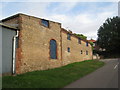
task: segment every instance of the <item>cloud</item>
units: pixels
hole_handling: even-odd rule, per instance
[[[92,38],[97,39],[97,31],[101,25],[105,22],[105,20],[109,17],[117,16],[117,3],[115,4],[116,3],[112,4],[102,7],[99,7],[95,5],[92,6],[92,4],[89,10],[85,10],[87,11],[84,13],[79,13],[73,16],[65,14],[54,14],[54,13],[50,16],[46,17],[49,18],[51,20],[56,21],[62,23],[62,27],[64,27],[64,28],[72,30],[74,33],[78,33],[86,35],[88,38],[88,39]],[[58,8],[60,8],[59,6]]]
[[[61,2],[59,3],[55,6],[53,6],[54,4],[50,2],[27,2],[22,3],[18,3],[18,5],[16,6],[20,6],[19,9],[19,10],[13,12],[16,13],[24,13],[29,15],[36,16],[42,18],[43,18],[57,22],[58,22],[62,23],[62,27],[72,30],[74,33],[78,33],[86,35],[88,38],[88,39],[92,38],[96,39],[97,37],[97,31],[100,26],[108,17],[112,17],[116,15],[117,15],[117,3],[109,4],[109,3],[105,5],[101,6],[95,3],[90,3],[91,5],[87,6],[86,5],[87,9],[82,8],[84,9],[84,12],[80,12],[76,14],[72,14],[70,13],[74,13],[76,9],[73,10],[73,8],[76,8],[76,6],[81,7],[80,4],[82,3],[74,2],[75,3]],[[8,4],[6,7],[10,8]],[[6,12],[8,11],[3,11]],[[19,7],[15,7],[17,8]],[[77,10],[79,10],[78,8]]]
[[[0,18],[2,18],[2,3],[0,3]]]
[[[118,2],[120,0],[34,0],[34,2]],[[33,2],[33,0],[0,0],[3,2]]]
[[[75,33],[78,33],[86,35],[88,38],[88,39],[92,38],[96,39],[97,37],[97,30],[99,29],[100,25],[102,25],[108,17],[113,16],[113,13],[111,12],[105,12],[101,13],[97,13],[99,14],[93,18],[90,17],[93,17],[93,14],[88,14],[90,13],[84,14],[80,14],[73,17],[64,15],[53,15],[49,17],[46,18],[50,18],[48,19],[55,21],[60,22],[62,23],[62,27],[66,28],[67,29],[71,30]]]
[[[19,12],[24,13],[30,15],[32,15],[38,17],[42,17],[46,16],[46,7],[51,3],[47,2],[38,2],[40,3],[32,2],[24,2],[26,3],[22,3],[22,7],[19,11]],[[24,10],[23,11],[23,9],[24,9]]]
[[[57,5],[58,6],[54,8],[53,11],[54,12],[58,12],[59,10],[59,14],[61,12],[68,12],[69,11],[76,6],[78,2],[61,2]]]

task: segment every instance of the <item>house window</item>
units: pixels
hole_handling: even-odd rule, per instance
[[[47,20],[41,19],[41,22],[43,26],[48,27],[49,27],[49,21]]]
[[[88,55],[88,51],[86,51],[86,55]]]
[[[81,49],[81,54],[83,54],[83,51]]]
[[[70,52],[70,48],[68,46],[67,50],[68,48],[68,52]]]
[[[71,36],[68,32],[67,37],[68,38],[66,39],[71,40]]]
[[[57,45],[55,40],[50,40],[50,58],[53,59],[57,59]]]
[[[79,37],[78,42],[80,45],[81,43],[81,39]]]
[[[88,42],[86,42],[86,46],[88,46]]]

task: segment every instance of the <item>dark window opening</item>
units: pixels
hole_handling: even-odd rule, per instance
[[[81,49],[81,54],[83,54],[83,51]]]
[[[41,22],[43,26],[48,27],[49,27],[49,21],[47,20],[42,19]]]
[[[53,59],[57,59],[57,45],[55,40],[50,40],[50,58]]]
[[[67,37],[68,38],[66,39],[71,40],[71,36],[68,32]]]
[[[86,46],[88,46],[88,42],[86,42]]]
[[[70,52],[70,48],[68,46],[68,52]]]
[[[86,55],[88,55],[88,51],[86,51]]]
[[[81,39],[79,37],[78,42],[80,45],[81,43]]]

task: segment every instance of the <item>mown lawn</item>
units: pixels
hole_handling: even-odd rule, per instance
[[[94,71],[100,67],[104,65],[104,63],[100,61],[94,60],[88,60],[86,61],[73,63],[62,67],[49,70],[37,71],[30,72],[23,74],[15,76],[4,76],[2,79],[2,84],[3,88],[61,88],[80,78]]]

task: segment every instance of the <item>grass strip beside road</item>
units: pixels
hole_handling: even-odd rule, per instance
[[[2,86],[2,76],[0,76],[0,90],[1,90]]]
[[[61,88],[73,82],[78,79],[79,79],[84,76],[90,73],[103,66],[104,64],[103,62],[96,60],[87,60],[85,61],[73,63],[59,68],[57,68],[48,70],[38,71],[29,72],[27,73],[15,76],[3,76],[2,79],[2,87],[5,88]]]

